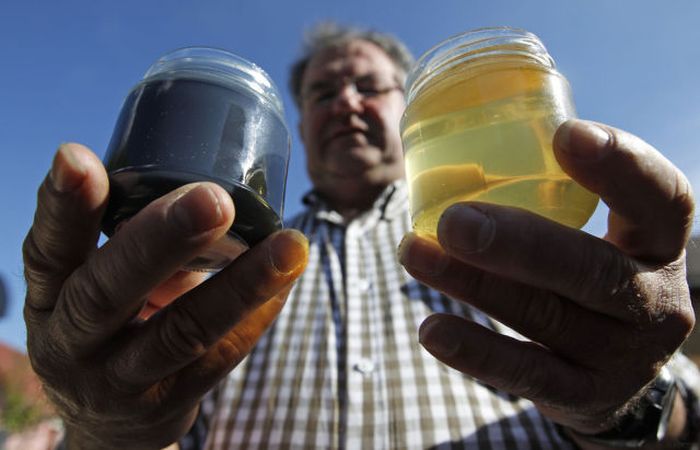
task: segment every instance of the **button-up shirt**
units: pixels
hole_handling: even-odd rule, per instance
[[[307,211],[294,219],[289,226],[299,229],[311,240],[308,267],[296,284],[280,316],[243,363],[234,369],[216,392],[213,415],[209,421],[206,449],[290,448],[295,449],[411,449],[442,448],[495,449],[573,448],[558,432],[554,424],[542,416],[530,401],[500,392],[442,364],[424,350],[418,342],[418,326],[428,315],[440,311],[464,316],[488,328],[517,337],[514,333],[477,310],[419,283],[408,274],[397,260],[397,245],[411,226],[407,205],[407,187],[400,181],[389,187],[369,211],[347,223],[315,194],[307,196]]]

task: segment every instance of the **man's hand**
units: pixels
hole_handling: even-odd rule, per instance
[[[228,230],[234,218],[234,206],[229,195],[216,184],[202,183],[185,186],[153,202],[122,227],[116,235],[101,248],[96,248],[102,214],[108,198],[108,177],[98,158],[85,147],[70,143],[59,148],[51,171],[39,190],[36,216],[24,244],[27,297],[25,307],[29,356],[49,395],[66,422],[69,448],[142,449],[163,448],[186,433],[196,416],[199,399],[247,355],[255,343],[280,311],[291,285],[305,268],[309,244],[300,232],[280,231],[238,258],[226,268],[202,284],[202,275],[179,272],[180,268]],[[135,320],[148,298],[155,298],[158,305],[171,303],[147,321]]]
[[[552,420],[581,433],[594,433],[609,429],[630,406],[636,395],[651,381],[692,329],[694,318],[685,277],[684,249],[693,221],[693,198],[686,178],[654,149],[634,136],[606,126],[580,121],[569,121],[560,128],[555,138],[555,154],[562,167],[578,182],[601,197],[610,208],[608,233],[603,240],[521,210],[482,203],[461,203],[450,208],[442,215],[438,229],[438,242],[408,234],[400,249],[401,261],[413,276],[454,298],[468,302],[533,341],[524,342],[503,336],[462,318],[440,314],[429,317],[420,328],[420,341],[432,354],[445,363],[503,391],[532,400],[541,412]]]

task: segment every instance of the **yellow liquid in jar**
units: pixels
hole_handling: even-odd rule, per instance
[[[402,122],[402,134],[413,224],[417,232],[435,235],[440,216],[445,209],[456,202],[467,201],[487,202],[523,208],[569,226],[579,228],[591,217],[599,198],[571,180],[561,169],[553,156],[552,139],[558,125],[568,118],[575,116],[567,82],[558,73],[535,68],[489,64],[489,72],[454,74],[455,69],[435,80],[408,106]]]

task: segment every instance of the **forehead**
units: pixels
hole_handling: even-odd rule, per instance
[[[396,66],[384,50],[370,42],[362,40],[355,40],[339,46],[326,48],[314,56],[309,62],[302,81],[302,86],[321,80],[345,76],[361,76],[369,73],[394,77],[397,73]]]

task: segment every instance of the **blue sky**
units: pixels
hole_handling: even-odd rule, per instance
[[[0,17],[0,140],[3,161],[0,165],[0,192],[4,213],[0,225],[0,275],[7,284],[10,301],[8,315],[0,321],[0,341],[24,349],[25,334],[21,314],[24,291],[20,245],[31,223],[37,187],[45,175],[56,147],[62,142],[77,141],[89,146],[102,157],[123,99],[153,61],[167,51],[184,46],[203,45],[225,48],[257,63],[267,71],[283,91],[288,125],[294,136],[286,205],[286,216],[299,212],[301,195],[309,188],[302,149],[296,133],[297,115],[286,87],[286,73],[298,50],[303,29],[323,19],[372,27],[398,35],[418,55],[450,35],[481,26],[506,25],[525,28],[539,35],[573,87],[579,115],[632,131],[657,147],[687,174],[697,193],[700,189],[700,159],[696,134],[700,128],[700,26],[700,3],[696,0],[652,1],[636,0],[538,1],[508,0],[471,1],[467,0],[402,1],[364,0],[340,2],[328,0],[252,0],[114,1],[96,0],[56,1],[4,0]],[[601,208],[585,229],[598,236],[604,232],[605,211]]]

